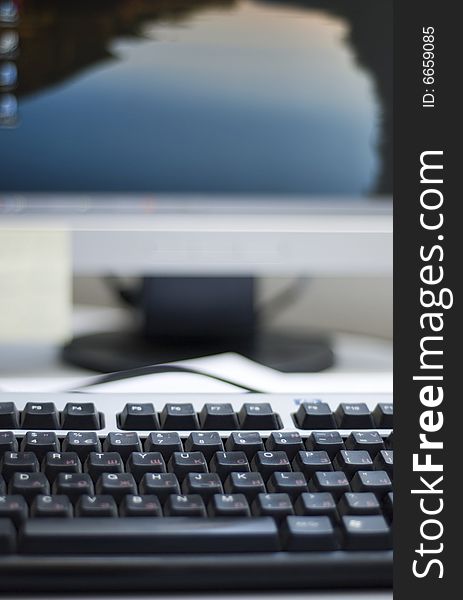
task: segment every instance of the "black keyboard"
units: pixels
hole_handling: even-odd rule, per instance
[[[275,394],[216,395],[86,394],[6,394],[0,394],[0,590],[123,590],[277,588],[388,586],[392,583],[393,458],[392,403],[390,396],[324,394],[307,397]]]

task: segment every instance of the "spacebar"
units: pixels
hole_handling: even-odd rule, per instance
[[[205,519],[198,517],[142,518],[112,518],[34,519],[26,522],[19,534],[19,552],[23,554],[73,554],[122,554],[191,553],[262,552],[279,550],[278,530],[272,517],[244,518],[225,518]]]

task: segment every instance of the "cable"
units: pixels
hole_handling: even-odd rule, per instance
[[[134,286],[130,286],[124,283],[120,277],[113,275],[107,275],[102,278],[103,281],[109,289],[112,294],[117,297],[117,299],[126,305],[133,308],[139,303],[140,297],[140,285]]]
[[[249,393],[263,393],[261,390],[235,382],[231,380],[217,376],[191,368],[176,365],[162,364],[150,365],[128,370],[120,371],[94,377],[88,383],[68,391],[75,393],[80,393],[93,386],[137,377],[147,375],[173,372],[194,374],[210,378],[242,389]]]
[[[283,290],[282,290],[260,305],[257,310],[258,314],[261,314],[262,318],[267,321],[275,318],[280,313],[288,307],[295,303],[298,299],[305,291],[311,279],[300,277],[289,283]]]

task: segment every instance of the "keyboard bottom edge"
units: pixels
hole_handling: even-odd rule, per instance
[[[358,552],[337,552],[286,553],[282,552],[215,555],[194,555],[190,554],[162,556],[63,556],[11,556],[0,559],[0,591],[30,592],[71,591],[170,591],[288,589],[391,588],[392,584],[392,551]]]

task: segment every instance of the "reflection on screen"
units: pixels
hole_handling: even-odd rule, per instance
[[[389,19],[389,2],[376,1],[373,12],[363,0],[328,2],[261,0],[182,0],[159,2],[151,0],[80,2],[76,1],[24,0],[18,26],[21,53],[16,59],[18,126],[0,130],[1,191],[138,192],[290,194],[371,194],[391,191],[387,83],[392,37],[379,49],[369,47],[379,35],[371,20],[381,5]]]

